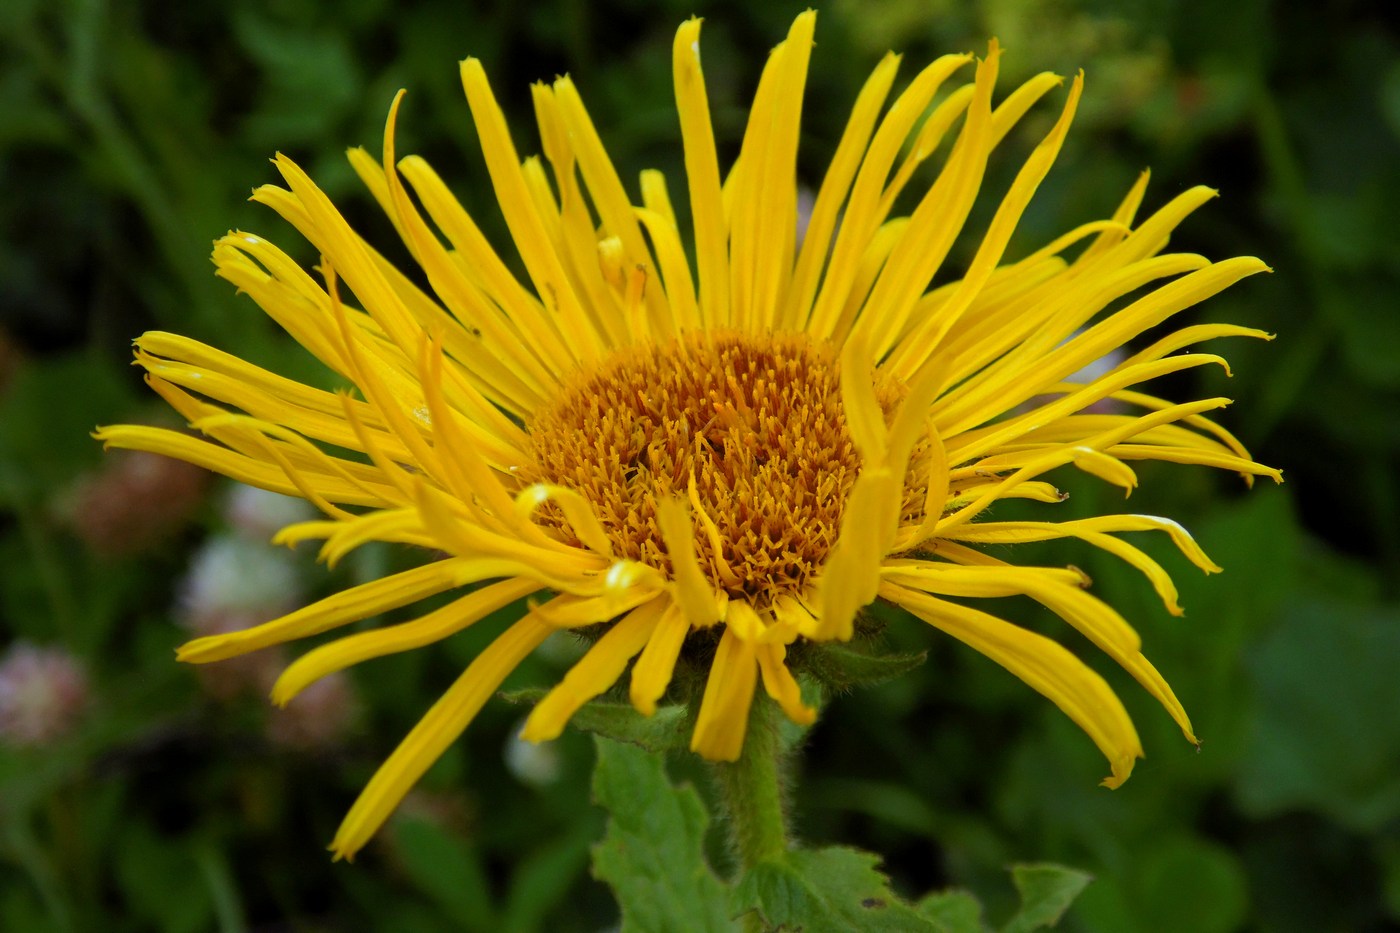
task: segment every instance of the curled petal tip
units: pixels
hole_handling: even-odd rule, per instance
[[[343,845],[338,839],[327,846],[327,851],[332,852],[332,862],[344,861],[352,864],[358,849]]]
[[[1112,766],[1112,774],[1101,781],[1100,785],[1109,789],[1115,790],[1128,780],[1135,765],[1136,758],[1141,755],[1127,755],[1114,762]]]
[[[295,696],[297,691],[289,688],[282,683],[280,679],[274,685],[269,696],[271,703],[281,709],[285,709],[288,704]]]

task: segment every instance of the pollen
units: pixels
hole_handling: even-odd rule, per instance
[[[781,595],[800,595],[836,543],[844,506],[861,466],[842,405],[836,347],[800,333],[755,335],[720,331],[627,348],[578,373],[529,425],[534,458],[528,480],[568,487],[589,501],[617,555],[671,571],[656,517],[657,502],[669,497],[687,500],[694,515],[696,555],[713,585],[759,606]],[[875,395],[888,421],[907,391],[897,379],[876,376]],[[571,533],[561,511],[546,509],[541,517],[568,541]],[[924,500],[911,471],[905,512]]]

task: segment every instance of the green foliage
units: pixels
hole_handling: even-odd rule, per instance
[[[937,930],[936,926],[899,899],[888,887],[888,878],[878,871],[879,856],[844,847],[831,847],[812,850],[793,850],[781,861],[760,864],[740,880],[734,898],[735,905],[760,917],[765,929],[810,931],[814,933],[837,933],[848,930],[894,931]]]
[[[605,836],[593,852],[594,875],[612,885],[623,913],[623,931],[677,932],[731,930],[724,885],[705,861],[704,842],[709,819],[704,805],[693,788],[672,786],[665,774],[664,757],[617,741],[599,737],[593,783],[594,799],[611,814]]]
[[[862,646],[832,642],[812,645],[802,654],[801,661],[804,670],[832,691],[843,692],[856,688],[878,684],[906,674],[920,667],[927,660],[927,652],[874,653]]]
[[[1249,657],[1248,666],[1259,703],[1234,791],[1246,811],[1258,815],[1282,814],[1295,809],[1314,809],[1361,833],[1377,832],[1400,817],[1400,771],[1396,771],[1393,750],[1400,745],[1400,724],[1395,716],[1367,715],[1371,711],[1400,709],[1400,680],[1382,666],[1368,663],[1370,657],[1400,658],[1400,629],[1391,615],[1370,607],[1354,607],[1338,602],[1309,601],[1288,606],[1283,612],[1284,624],[1263,638]]]
[[[1002,933],[1028,933],[1035,930],[1055,927],[1093,879],[1083,872],[1047,863],[1031,865],[1016,865],[1011,868],[1012,878],[1020,899],[1020,906],[1009,920],[999,928]],[[936,929],[952,933],[982,933],[990,929],[983,919],[981,903],[969,892],[962,890],[950,890],[926,896],[918,905],[919,915],[934,921]]]
[[[933,923],[934,928],[952,933],[984,933],[987,927],[983,919],[983,906],[976,896],[967,890],[951,889],[928,895],[918,902],[917,909],[919,916]]]
[[[1013,880],[1021,900],[1021,908],[1002,929],[1002,933],[1024,933],[1057,925],[1067,910],[1092,879],[1087,874],[1055,865],[1040,864],[1036,865],[1017,865],[1012,868]]]
[[[968,892],[950,891],[929,896],[910,906],[891,889],[888,877],[878,870],[880,856],[846,847],[796,848],[752,866],[727,884],[714,873],[704,853],[709,816],[693,788],[672,785],[665,768],[665,757],[624,742],[598,736],[593,788],[595,802],[609,812],[605,838],[593,850],[594,874],[611,885],[619,900],[623,931],[718,931],[742,929],[836,933],[853,930],[947,933],[982,933],[982,905]],[[1026,933],[1055,925],[1091,879],[1083,873],[1049,864],[1013,866],[1012,874],[1022,905],[1002,929],[1004,933]]]
[[[499,929],[491,904],[488,880],[479,854],[470,844],[430,821],[406,818],[394,827],[395,841],[402,856],[402,867],[412,881],[440,908],[456,929],[471,931],[487,931]]]

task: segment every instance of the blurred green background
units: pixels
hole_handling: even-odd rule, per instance
[[[705,14],[704,58],[722,151],[732,156],[765,54],[802,5],[621,0],[500,3],[275,0],[222,4],[6,0],[0,7],[0,643],[0,702],[39,712],[0,745],[0,930],[72,931],[607,930],[617,919],[608,891],[588,874],[588,848],[603,824],[587,793],[592,744],[577,733],[537,750],[512,742],[523,711],[500,701],[489,707],[355,865],[332,864],[321,847],[371,771],[492,632],[487,625],[436,649],[378,661],[276,713],[262,699],[277,657],[209,671],[175,665],[172,648],[194,632],[250,623],[416,557],[372,548],[329,573],[308,553],[269,549],[270,528],[296,511],[156,460],[102,454],[86,433],[99,423],[171,420],[128,363],[130,339],[149,327],[180,331],[312,382],[328,381],[256,308],[211,274],[209,241],[233,226],[266,234],[309,263],[295,233],[243,198],[275,175],[265,160],[277,149],[295,156],[390,257],[404,256],[342,156],[350,144],[377,150],[391,94],[408,87],[398,151],[425,154],[489,231],[502,232],[456,74],[458,58],[482,57],[524,152],[538,151],[527,84],[572,72],[624,177],[651,166],[681,179],[670,79],[670,37],[685,15]],[[1063,716],[999,669],[910,620],[890,620],[889,644],[931,653],[915,674],[835,701],[809,740],[795,800],[803,838],[877,850],[902,892],[969,885],[1002,917],[1014,898],[1002,867],[1013,861],[1059,860],[1097,876],[1063,925],[1077,931],[1400,929],[1400,290],[1400,35],[1379,4],[1332,2],[838,0],[821,4],[800,169],[816,184],[860,82],[887,48],[906,52],[904,75],[944,50],[980,50],[993,34],[1007,47],[1002,88],[1041,70],[1087,70],[1087,98],[1061,159],[1033,205],[1012,252],[1109,212],[1142,167],[1153,168],[1148,210],[1196,182],[1223,194],[1186,223],[1172,245],[1212,256],[1261,255],[1277,272],[1236,286],[1190,317],[1267,328],[1278,341],[1226,345],[1236,376],[1201,372],[1161,387],[1169,397],[1227,394],[1238,401],[1221,419],[1289,482],[1246,492],[1235,477],[1149,464],[1128,508],[1182,519],[1226,572],[1208,580],[1157,542],[1145,542],[1178,576],[1186,618],[1169,618],[1144,580],[1091,548],[1027,549],[1015,559],[1080,564],[1143,634],[1147,653],[1175,686],[1205,742],[1198,755],[1143,693],[1096,656],[1138,722],[1149,756],[1121,791],[1098,789],[1104,763]],[[1048,103],[1009,141],[986,188],[1002,186],[1058,108]],[[1056,476],[1074,496],[1049,518],[1125,508],[1115,492]],[[531,658],[511,684],[550,684],[579,649],[564,642]],[[1012,603],[1009,616],[1052,631],[1044,618]]]

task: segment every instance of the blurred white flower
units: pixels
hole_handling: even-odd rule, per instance
[[[240,484],[233,487],[226,498],[224,517],[234,530],[249,539],[266,542],[278,531],[285,526],[312,518],[316,513],[305,500],[295,498]]]
[[[212,536],[195,554],[188,571],[180,585],[176,615],[181,625],[197,637],[216,635],[249,628],[287,613],[301,604],[303,593],[293,554],[288,550],[230,535]],[[285,659],[280,651],[267,650],[197,667],[197,675],[208,694],[224,701],[244,692],[263,692],[270,688]]]
[[[0,659],[0,739],[15,746],[41,746],[60,738],[74,728],[89,701],[89,686],[86,674],[75,658],[62,649],[39,647],[26,642],[16,642]]]
[[[256,617],[246,624],[258,624],[291,610],[301,601],[302,590],[293,555],[288,550],[231,536],[216,536],[209,539],[196,553],[180,589],[180,606],[182,621],[192,630],[204,635],[210,626],[205,620],[223,619],[231,615]]]
[[[532,787],[545,787],[557,781],[561,775],[562,761],[557,743],[537,743],[525,741],[518,736],[526,721],[522,719],[512,730],[503,750],[503,758],[508,771],[520,782]]]

